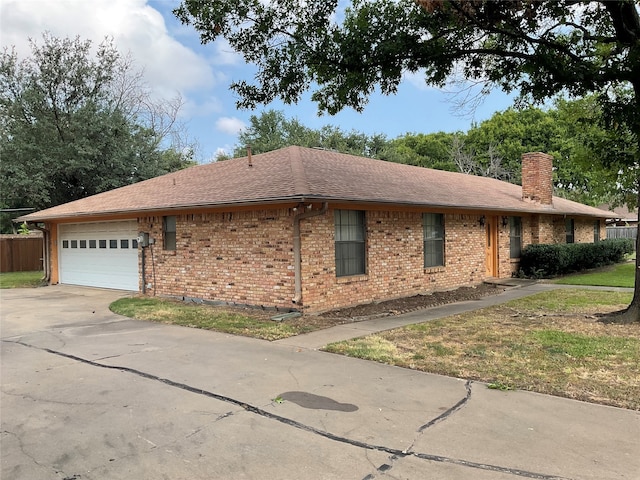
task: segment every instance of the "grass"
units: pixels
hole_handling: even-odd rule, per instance
[[[605,267],[596,271],[588,273],[582,273],[563,277],[554,281],[557,284],[582,285],[608,286],[611,287],[623,287],[634,288],[635,262],[628,262],[614,265],[609,267]]]
[[[19,288],[30,288],[37,287],[42,285],[42,279],[44,275],[42,271],[31,271],[27,272],[10,272],[0,273],[0,289]]]
[[[323,319],[310,320],[305,317],[300,317],[278,322],[269,319],[275,312],[268,313],[257,310],[219,307],[196,304],[187,304],[183,302],[168,299],[140,297],[118,299],[109,306],[114,313],[137,319],[177,325],[257,338],[271,341],[306,333],[329,326]]]
[[[570,289],[558,289],[485,309],[397,329],[353,340],[331,344],[324,350],[423,371],[486,382],[490,388],[504,390],[521,389],[632,409],[640,410],[640,324],[623,325],[600,322],[595,315],[622,309],[631,301],[631,293]]]

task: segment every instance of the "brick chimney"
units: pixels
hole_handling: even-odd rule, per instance
[[[553,185],[552,163],[553,157],[550,155],[538,152],[526,153],[522,155],[522,196],[523,200],[548,205],[552,205]]]

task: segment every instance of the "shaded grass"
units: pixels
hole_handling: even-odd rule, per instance
[[[558,284],[581,285],[588,285],[633,288],[635,280],[634,276],[635,272],[635,264],[632,262],[626,262],[608,267],[604,267],[593,272],[570,275],[554,280],[554,283]]]
[[[279,322],[269,319],[275,312],[267,313],[256,310],[219,307],[197,304],[189,304],[169,299],[142,297],[133,297],[118,299],[110,305],[110,309],[115,313],[136,319],[203,329],[238,335],[247,336],[271,341],[310,332],[325,327],[321,320],[315,323],[307,322],[300,317]]]
[[[13,288],[29,288],[38,287],[43,285],[42,279],[44,275],[42,271],[31,271],[27,272],[8,272],[0,273],[0,288],[4,289]]]
[[[324,349],[332,352],[434,373],[486,382],[501,390],[520,389],[627,408],[640,410],[640,324],[623,325],[600,322],[596,314],[619,310],[627,306],[632,296],[628,293],[570,289],[558,289],[485,309],[397,329],[353,340],[331,344]]]

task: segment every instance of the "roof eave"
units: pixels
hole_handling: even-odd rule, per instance
[[[295,196],[291,197],[284,197],[263,199],[223,202],[195,204],[187,204],[130,209],[105,210],[98,212],[76,212],[69,214],[37,216],[37,213],[27,215],[16,218],[13,222],[45,222],[55,220],[70,220],[88,218],[105,218],[117,216],[125,216],[138,217],[142,214],[152,214],[162,212],[174,212],[189,210],[218,209],[228,207],[242,207],[262,205],[270,205],[286,203],[303,203],[312,199],[304,196]]]
[[[245,207],[264,205],[274,205],[286,203],[303,203],[312,201],[335,202],[346,204],[380,206],[393,206],[409,208],[423,208],[449,210],[465,210],[469,211],[507,213],[564,215],[583,216],[595,218],[612,218],[612,212],[602,211],[602,214],[582,212],[563,211],[553,207],[536,204],[527,205],[525,208],[503,207],[496,205],[468,205],[416,202],[402,202],[386,199],[369,199],[338,197],[322,195],[307,194],[301,195],[223,202],[192,204],[186,204],[130,209],[105,210],[98,212],[77,212],[70,214],[38,216],[37,212],[16,218],[14,222],[45,222],[55,220],[81,220],[85,218],[107,218],[117,216],[125,216],[138,217],[142,215],[163,212],[177,212],[187,210],[198,210]]]

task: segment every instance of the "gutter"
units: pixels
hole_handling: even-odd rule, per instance
[[[305,212],[303,204],[300,204],[298,208],[301,212],[296,212],[293,222],[294,231],[293,236],[294,260],[295,288],[295,294],[292,300],[293,304],[301,305],[302,295],[301,262],[301,248],[300,225],[301,220],[317,216],[324,215],[328,210],[328,202],[323,202],[321,210],[312,210]]]
[[[507,208],[497,205],[459,205],[432,203],[400,202],[390,200],[380,200],[372,199],[368,200],[310,195],[303,196],[260,199],[253,201],[231,202],[224,202],[212,204],[190,204],[161,207],[121,210],[107,210],[99,212],[82,212],[53,215],[38,216],[38,212],[18,217],[13,221],[18,222],[26,221],[27,223],[56,221],[63,220],[69,222],[82,222],[91,217],[91,221],[105,221],[115,216],[133,220],[145,215],[171,214],[185,210],[194,211],[210,211],[223,210],[229,208],[289,204],[297,202],[330,202],[363,206],[423,208],[442,210],[446,212],[454,212],[460,210],[479,212],[485,212],[489,211],[507,214],[530,214],[569,215],[593,218],[613,218],[618,214],[583,205],[592,211],[588,212],[562,209],[557,207],[541,208],[531,208],[535,204],[528,204],[520,208],[511,207]]]

